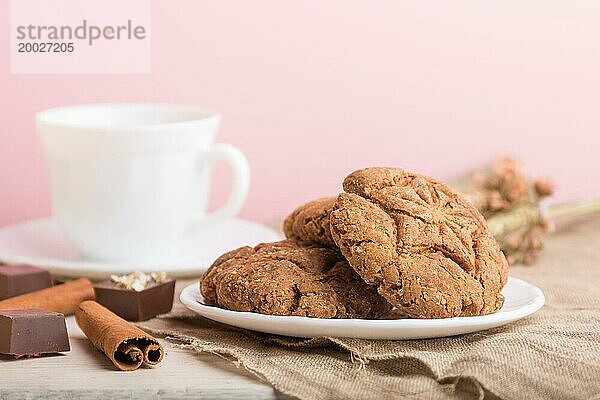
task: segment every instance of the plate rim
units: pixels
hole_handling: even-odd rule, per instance
[[[136,269],[142,269],[149,272],[165,271],[176,277],[196,277],[208,268],[208,265],[198,265],[198,260],[193,259],[177,261],[170,263],[144,264],[124,263],[113,263],[104,261],[82,260],[67,260],[63,258],[36,257],[5,252],[0,247],[0,263],[11,264],[26,264],[47,269],[54,275],[62,277],[83,276],[94,278],[105,277],[110,273],[128,273]],[[7,231],[23,229],[33,226],[47,224],[55,224],[60,227],[57,220],[52,216],[35,218],[10,224],[0,227],[0,236],[7,234]],[[276,237],[280,237],[276,230],[258,222],[237,217],[232,217],[231,220],[260,228]]]
[[[534,313],[541,309],[545,303],[545,297],[540,288],[520,278],[509,276],[505,288],[511,282],[529,287],[533,291],[532,299],[515,310],[505,311],[500,310],[494,313],[481,316],[472,316],[437,319],[405,319],[383,320],[355,319],[325,319],[297,316],[276,316],[250,312],[226,310],[222,308],[201,303],[197,299],[204,299],[199,289],[199,282],[185,286],[180,295],[180,301],[189,309],[209,319],[213,319],[209,315],[219,314],[225,316],[233,316],[237,318],[250,319],[265,323],[271,323],[275,321],[279,323],[285,322],[294,324],[310,322],[312,325],[322,327],[353,328],[357,322],[367,328],[390,327],[407,328],[432,328],[486,325],[492,323],[501,325],[521,319]],[[202,309],[202,313],[194,308]]]

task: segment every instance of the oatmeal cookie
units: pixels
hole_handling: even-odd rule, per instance
[[[395,168],[369,168],[354,172],[345,179],[343,185],[345,192],[339,195],[330,216],[330,228],[333,239],[356,272],[368,283],[376,286],[381,294],[402,312],[414,318],[440,318],[489,314],[498,310],[504,301],[500,291],[507,281],[508,265],[497,243],[487,228],[484,218],[473,206],[443,183]]]
[[[377,291],[375,287],[367,285],[348,264],[339,251],[314,245],[303,245],[290,240],[261,244],[253,248],[243,247],[225,254],[215,261],[203,277],[200,284],[201,291],[206,300],[227,309],[274,315],[303,316],[321,318],[376,318],[388,312],[392,307]]]
[[[332,238],[330,231],[329,216],[336,201],[336,197],[325,197],[307,203],[295,209],[284,221],[283,227],[285,235],[288,239],[305,242],[315,243],[330,247],[337,247]]]

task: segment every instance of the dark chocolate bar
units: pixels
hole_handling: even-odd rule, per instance
[[[124,319],[131,321],[143,321],[168,312],[172,309],[174,292],[175,280],[167,279],[160,283],[153,283],[141,291],[137,291],[121,287],[109,280],[94,285],[96,297],[96,301]]]
[[[50,274],[47,270],[27,265],[0,265],[0,300],[43,289],[52,286],[52,282]]]
[[[37,310],[8,310],[6,311],[0,311],[0,354],[5,354],[13,356],[17,358],[24,356],[38,356],[44,354],[70,351],[70,347],[68,337],[64,315],[59,313]]]

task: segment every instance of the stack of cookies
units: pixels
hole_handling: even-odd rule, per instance
[[[335,197],[319,199],[300,206],[285,219],[284,230],[287,240],[234,250],[217,259],[203,277],[200,286],[206,300],[227,309],[275,315],[289,315],[322,318],[380,318],[394,308],[402,315],[414,318],[441,318],[484,315],[495,312],[502,306],[503,298],[500,292],[507,280],[508,264],[480,213],[467,201],[443,183],[396,168],[368,168],[353,172],[343,182],[344,192]]]

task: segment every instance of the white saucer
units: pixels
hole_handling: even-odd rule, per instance
[[[510,277],[503,291],[505,301],[502,309],[493,314],[474,317],[462,317],[428,320],[414,319],[378,320],[346,319],[323,319],[289,316],[274,316],[248,312],[236,312],[205,304],[197,283],[187,287],[182,291],[180,299],[188,308],[209,319],[237,327],[266,333],[307,338],[318,337],[345,337],[369,339],[404,340],[443,337],[475,332],[500,326],[523,318],[537,311],[543,306],[545,299],[541,289],[518,278]]]
[[[197,277],[219,256],[225,252],[246,245],[255,245],[259,243],[280,240],[281,236],[273,230],[261,224],[235,218],[222,222],[192,239],[197,245],[197,253],[186,262],[163,265],[141,265],[108,263],[82,259],[74,245],[67,239],[54,219],[45,218],[0,228],[0,263],[22,263],[49,269],[52,274],[61,277],[86,277],[94,279],[107,279],[110,273],[125,274],[137,269],[147,272],[164,271],[173,278]]]

